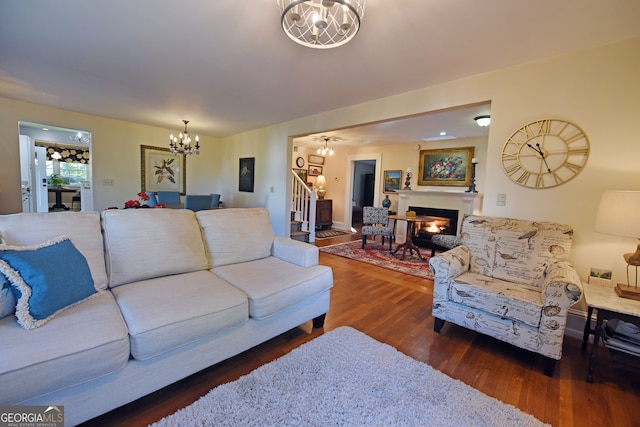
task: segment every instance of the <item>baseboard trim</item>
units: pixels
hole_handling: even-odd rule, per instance
[[[565,330],[565,335],[582,340],[584,335],[584,328],[587,317],[587,313],[580,310],[574,309],[570,309],[568,313],[567,320],[567,324]]]

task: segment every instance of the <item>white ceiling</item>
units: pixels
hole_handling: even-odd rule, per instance
[[[456,79],[582,49],[640,36],[640,0],[630,0],[368,0],[360,33],[349,44],[335,49],[317,50],[297,45],[286,37],[279,24],[279,11],[275,0],[192,0],[28,1],[0,0],[0,96],[162,127],[181,129],[181,119],[190,119],[190,131],[220,137],[376,99]],[[342,134],[346,144],[352,139],[372,140],[371,129],[352,129],[353,134]],[[412,135],[413,141],[441,130],[433,124]],[[452,128],[449,132],[460,136],[467,131]],[[393,132],[401,133],[409,127],[398,127]],[[475,112],[459,110],[467,116]],[[401,137],[386,135],[387,140]],[[439,124],[447,120],[440,115]]]

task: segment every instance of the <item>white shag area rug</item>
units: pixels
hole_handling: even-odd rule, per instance
[[[540,421],[512,406],[508,405],[405,355],[388,345],[381,343],[350,327],[340,327],[296,348],[288,354],[255,370],[233,382],[220,385],[191,405],[156,423],[151,426],[447,426],[543,426]]]

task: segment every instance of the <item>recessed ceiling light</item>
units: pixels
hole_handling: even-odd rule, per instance
[[[48,128],[42,128],[43,131],[48,131]]]
[[[441,133],[440,131],[440,136],[445,136],[446,134],[445,130],[444,132],[443,130]]]

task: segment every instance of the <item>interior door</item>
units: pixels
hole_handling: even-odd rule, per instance
[[[35,193],[36,201],[36,212],[49,212],[48,193],[48,187],[46,169],[46,147],[35,146],[34,149],[35,156],[34,157],[35,184],[36,195]]]
[[[20,165],[21,177],[22,211],[25,212],[35,212],[34,203],[33,176],[32,159],[33,159],[31,139],[26,135],[20,135],[19,137],[20,147]]]

